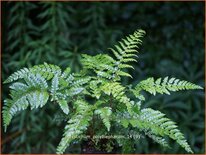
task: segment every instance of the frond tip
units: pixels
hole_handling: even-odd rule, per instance
[[[180,80],[175,78],[171,78],[165,77],[164,79],[160,78],[159,77],[156,81],[152,76],[151,78],[149,78],[140,82],[141,83],[137,84],[134,90],[132,90],[135,96],[137,97],[141,97],[140,91],[144,90],[148,92],[153,95],[156,95],[156,93],[165,94],[166,94],[170,95],[170,91],[191,90],[189,89],[203,89],[202,87],[194,84],[190,82],[188,82],[184,80]]]
[[[176,123],[165,117],[164,118],[165,114],[164,114],[159,111],[154,110],[150,108],[144,108],[146,109],[142,109],[139,116],[135,121],[136,125],[136,127],[143,130],[146,129],[150,130],[153,134],[163,136],[168,136],[172,139],[174,140],[189,153],[193,153],[193,152],[186,140],[183,134],[177,128],[177,127]],[[133,124],[134,126],[134,123]]]
[[[28,68],[24,68],[17,71],[10,75],[4,82],[5,83],[9,83],[15,81],[19,79],[22,79],[28,75],[26,74],[31,74],[31,73],[35,74],[39,74],[43,77],[48,80],[52,78],[55,74],[60,74],[61,72],[61,71],[60,67],[55,65],[49,64],[48,64],[45,62],[44,64],[33,66],[35,67]]]
[[[139,56],[137,56],[138,50],[137,52],[138,45],[141,45],[142,43],[141,38],[145,35],[145,31],[141,30],[138,30],[133,33],[134,34],[129,35],[124,39],[123,39],[118,43],[120,44],[113,46],[116,48],[109,48],[112,52],[116,58],[117,60],[115,63],[116,66],[115,67],[117,68],[116,75],[123,76],[127,76],[132,77],[129,74],[122,71],[121,70],[125,68],[133,68],[132,66],[127,63],[131,62],[135,62],[138,60],[134,59]]]

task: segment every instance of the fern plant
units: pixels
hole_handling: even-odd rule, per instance
[[[105,132],[111,132],[112,125],[117,124],[123,128],[128,129],[132,129],[136,131],[142,131],[151,139],[165,147],[169,146],[166,140],[167,136],[175,141],[189,153],[193,153],[183,134],[178,128],[177,124],[168,118],[160,111],[149,108],[142,108],[141,104],[145,102],[145,98],[142,92],[145,91],[153,95],[157,93],[170,95],[171,91],[176,91],[194,89],[203,89],[202,87],[186,81],[168,77],[155,79],[152,77],[139,82],[136,86],[131,87],[123,85],[121,82],[122,77],[133,77],[124,70],[130,68],[134,69],[130,62],[137,62],[136,58],[138,53],[137,49],[142,42],[141,39],[146,32],[142,30],[137,30],[132,34],[123,39],[116,45],[110,49],[114,56],[113,57],[106,54],[100,54],[92,56],[83,53],[81,61],[83,68],[79,73],[72,73],[69,67],[63,70],[59,66],[46,63],[29,68],[24,68],[15,72],[6,79],[3,83],[12,83],[10,86],[10,98],[4,100],[3,115],[3,123],[6,130],[12,119],[17,113],[28,108],[35,109],[43,107],[49,100],[59,106],[67,121],[62,138],[57,149],[57,154],[62,154],[71,143],[75,139],[81,140],[80,136],[86,135],[87,131],[91,128],[95,118],[98,118],[94,121],[101,121],[105,127]],[[135,99],[130,99],[132,94]]]

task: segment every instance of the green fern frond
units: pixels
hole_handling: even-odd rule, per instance
[[[87,128],[89,124],[89,122],[92,118],[92,114],[93,115],[91,106],[89,106],[86,102],[79,100],[78,100],[74,103],[77,107],[76,114],[68,121],[66,127],[65,125],[65,130],[63,136],[63,137],[60,142],[57,148],[57,154],[62,154],[69,145],[71,141],[77,138],[80,138],[77,136],[80,136]]]
[[[59,100],[57,101],[60,107],[65,114],[68,114],[69,112],[69,107],[66,100]]]
[[[91,56],[84,54],[83,53],[81,61],[84,67],[82,68],[86,69],[90,69],[94,71],[97,75],[98,76],[104,78],[111,79],[114,72],[115,72],[116,68],[115,69],[114,64],[115,62],[113,58],[105,54],[99,54],[95,56]]]
[[[82,78],[81,78],[74,80],[72,84],[70,85],[74,87],[79,87],[87,83],[91,80],[91,77],[84,77]]]
[[[2,112],[3,116],[3,122],[5,130],[10,123],[14,115],[18,112],[29,108],[34,109],[43,107],[49,99],[58,105],[66,119],[70,118],[66,124],[63,136],[57,148],[57,153],[62,154],[74,139],[79,139],[87,132],[90,125],[90,121],[95,119],[94,114],[99,115],[108,132],[110,131],[113,121],[124,127],[124,131],[129,131],[131,128],[136,130],[142,132],[154,141],[165,147],[169,147],[165,139],[168,137],[174,140],[188,152],[193,153],[183,134],[177,129],[177,125],[162,113],[149,108],[141,109],[142,102],[145,98],[140,91],[145,91],[156,96],[156,93],[165,94],[170,94],[170,91],[174,91],[194,89],[204,89],[192,83],[174,78],[160,78],[156,80],[149,78],[140,82],[133,90],[130,85],[122,86],[121,79],[122,76],[133,77],[124,70],[130,68],[135,69],[128,63],[136,61],[138,51],[136,50],[141,43],[141,39],[146,32],[139,30],[123,39],[111,50],[115,56],[116,60],[106,54],[99,54],[95,56],[90,56],[83,53],[81,61],[84,68],[78,73],[71,73],[71,68],[67,67],[63,72],[59,66],[46,63],[29,68],[24,68],[10,75],[3,83],[16,82],[10,85],[10,98],[4,100],[4,104]],[[129,97],[131,92],[141,101],[134,101]],[[44,6],[52,8],[60,5],[52,3],[49,3]],[[48,22],[40,28],[42,31],[46,31],[49,23]],[[44,13],[38,18],[48,18]],[[51,14],[51,20],[55,15]],[[70,108],[72,108],[72,112],[70,114]],[[56,43],[53,45],[55,50]],[[88,99],[90,102],[86,103]],[[52,35],[56,34],[57,31]],[[54,40],[57,41],[56,37]]]
[[[127,68],[131,68],[134,69],[134,67],[130,65],[126,64],[120,64],[119,67],[121,69]]]
[[[110,122],[110,117],[112,113],[111,108],[109,107],[105,107],[100,109],[95,110],[95,113],[100,115],[101,119],[102,119],[104,124],[109,132],[110,130],[111,125]]]
[[[133,121],[133,126],[143,130],[147,129],[151,131],[153,134],[162,136],[166,135],[173,139],[174,140],[189,153],[193,153],[183,134],[177,129],[177,127],[176,123],[165,117],[164,116],[166,115],[158,111],[156,111],[150,108],[145,108],[147,109],[142,109],[138,117],[134,120]]]
[[[121,125],[125,128],[128,128],[129,122],[127,119],[121,119],[120,121]]]
[[[36,108],[42,107],[47,103],[49,96],[49,95],[47,91],[35,91],[31,93],[27,96],[27,100],[28,100],[31,107],[31,110],[35,108],[38,109]]]
[[[28,73],[39,74],[46,79],[49,80],[55,75],[57,74],[61,74],[61,70],[58,66],[50,64],[45,63],[42,65],[37,65],[31,68],[26,68],[20,69],[20,70],[15,72],[7,78],[4,82],[5,83],[9,83],[17,80],[20,79],[24,78]]]
[[[69,77],[67,76],[71,75],[69,73],[71,72],[71,68],[69,67],[67,67],[62,74],[61,77],[65,79]]]
[[[8,125],[9,125],[12,118],[15,114],[19,111],[25,110],[30,104],[31,108],[32,109],[42,107],[45,105],[49,97],[49,96],[48,92],[44,90],[40,90],[36,89],[32,88],[34,89],[28,89],[19,95],[19,94],[12,91],[11,94],[12,99],[5,100],[3,111],[3,120],[5,128],[5,131]]]
[[[134,102],[132,101],[126,96],[125,91],[125,87],[123,87],[120,83],[116,82],[111,83],[107,82],[107,83],[102,86],[101,85],[101,89],[105,94],[110,95],[112,95],[119,103],[123,103],[126,106],[129,113],[132,114],[132,110],[133,112],[132,108],[134,104]]]
[[[132,78],[132,76],[130,74],[120,70],[119,70],[115,73],[120,76],[124,76]]]
[[[108,80],[112,79],[113,75],[112,76],[110,71],[98,71],[96,72],[98,77],[101,78],[110,79]]]
[[[52,80],[51,90],[52,100],[56,100],[57,98],[56,93],[59,88],[59,79],[58,75],[54,75],[53,79]]]
[[[166,138],[164,138],[160,136],[158,136],[150,132],[146,131],[144,132],[145,134],[146,135],[150,138],[155,142],[159,144],[164,147],[170,148],[170,147],[168,143],[165,139]]]
[[[71,84],[72,82],[73,84],[74,78],[74,74],[69,74],[71,75],[68,75],[65,79],[66,82]]]
[[[49,95],[47,91],[48,85],[46,81],[41,75],[37,74],[36,75],[32,74],[26,74],[24,78],[26,84],[19,82],[13,83],[10,87],[11,91],[10,92],[11,99],[7,99],[5,100],[5,104],[3,112],[3,117],[5,129],[6,131],[6,127],[9,125],[12,118],[18,111],[24,110],[30,105],[32,109],[44,106],[46,103],[49,97]]]
[[[65,92],[67,92],[67,95],[68,93],[70,97],[71,96],[77,95],[83,92],[85,89],[84,87],[73,87]]]
[[[109,83],[105,83],[101,88],[101,89],[105,94],[109,95],[113,95],[115,97],[121,97],[122,94],[123,96],[124,92],[123,92],[125,89],[125,87],[121,86],[121,84],[117,82],[113,82]]]
[[[4,99],[4,104],[2,112],[3,121],[4,129],[5,133],[7,129],[7,127],[10,123],[12,119],[12,116],[10,112],[10,107],[12,106],[12,102],[10,100],[6,99],[5,101]]]
[[[131,68],[133,67],[127,64],[129,62],[136,62],[136,59],[133,58],[138,56],[135,54],[139,52],[135,49],[138,48],[138,44],[142,44],[141,43],[140,37],[141,39],[144,36],[145,32],[146,31],[140,30],[135,31],[132,35],[130,35],[121,41],[120,40],[119,45],[115,45],[115,49],[111,48],[109,48],[112,52],[116,58],[117,60],[115,64],[117,68],[118,72],[117,70],[116,75],[125,76],[125,72],[124,74],[118,70],[121,69],[127,68]],[[126,76],[132,77],[130,76],[132,75],[128,75],[128,72]]]
[[[185,80],[180,80],[175,78],[171,78],[165,77],[162,81],[162,78],[158,78],[155,82],[154,78],[149,78],[140,82],[141,83],[137,84],[134,90],[132,90],[135,96],[139,98],[141,96],[140,91],[143,90],[147,91],[148,92],[153,95],[156,95],[156,93],[165,94],[171,95],[170,94],[169,90],[170,91],[189,90],[190,89],[203,89],[203,88],[190,82],[184,81]]]
[[[95,98],[99,99],[101,95],[101,89],[99,89],[100,86],[103,81],[101,80],[92,80],[90,83],[89,87],[90,87],[92,94],[91,92],[91,96],[95,97]]]
[[[82,54],[83,59],[81,59],[82,65],[83,63],[84,68],[88,69],[92,69],[96,71],[99,70],[109,69],[106,67],[112,66],[114,63],[115,62],[113,58],[105,54],[99,54],[95,56],[91,56],[86,54]]]
[[[61,74],[61,70],[60,67],[55,65],[45,63],[41,65],[37,65],[33,67],[29,70],[31,70],[31,72],[40,74],[41,76],[48,80],[52,79],[54,76],[55,75],[59,75]]]
[[[47,89],[48,87],[48,85],[44,77],[43,78],[40,74],[36,74],[28,73],[29,74],[25,75],[24,79],[27,85],[29,86],[38,87],[42,89]],[[14,85],[13,83],[12,87]]]
[[[24,69],[20,69],[20,70],[15,72],[7,78],[4,82],[5,83],[9,83],[15,81],[19,79],[22,79],[29,71],[29,69],[27,68],[22,68]]]

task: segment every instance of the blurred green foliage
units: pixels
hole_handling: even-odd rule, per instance
[[[81,54],[85,53],[94,55],[98,53],[107,52],[109,48],[121,38],[139,28],[143,29],[148,33],[144,39],[143,46],[139,55],[139,62],[135,64],[135,70],[128,70],[134,79],[125,78],[124,83],[135,83],[150,76],[157,77],[173,76],[182,79],[204,86],[204,24],[204,2],[124,2],[122,3],[114,2],[28,2],[2,2],[2,81],[13,72],[25,66],[30,67],[36,64],[46,62],[55,64],[65,67],[69,64],[74,72],[78,72],[81,68],[80,61]],[[61,138],[64,122],[58,122],[59,115],[57,109],[51,104],[39,110],[33,111],[27,110],[15,117],[7,133],[2,132],[3,139],[2,146],[3,153],[54,153],[57,145]],[[204,153],[204,125],[204,91],[189,91],[183,93],[179,92],[170,96],[146,96],[151,100],[144,105],[146,107],[150,106],[167,114],[168,117],[177,122],[195,153]],[[177,144],[171,141],[173,148],[165,150],[148,139],[142,139],[139,141],[126,140],[122,149],[118,149],[117,153],[184,153]],[[81,144],[75,143],[68,149],[66,153],[77,153],[81,152]],[[2,90],[2,100],[8,96],[8,90],[7,85],[3,85]]]

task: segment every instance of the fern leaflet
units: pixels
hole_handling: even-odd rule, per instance
[[[109,132],[110,130],[111,125],[110,122],[110,117],[112,113],[111,108],[109,107],[105,107],[100,109],[99,109],[95,111],[95,113],[100,115],[101,119],[102,119],[104,124]]]
[[[162,136],[166,135],[173,139],[174,140],[188,152],[191,153],[193,153],[183,134],[177,129],[177,127],[176,123],[165,117],[163,116],[166,115],[158,111],[156,111],[150,108],[145,108],[147,109],[142,109],[139,116],[134,120],[132,120],[132,124],[133,126],[143,130],[146,129],[150,130],[153,134]]]
[[[70,142],[75,139],[79,137],[76,137],[80,135],[86,130],[88,125],[89,125],[89,121],[90,121],[92,117],[91,106],[86,103],[86,102],[79,100],[78,100],[74,103],[77,107],[77,113],[68,121],[66,127],[65,125],[65,130],[63,136],[63,137],[60,142],[58,147],[57,148],[57,153],[59,154],[63,154],[63,153],[67,147],[68,147]]]
[[[127,63],[130,62],[136,62],[136,59],[133,58],[138,56],[136,54],[139,52],[136,49],[141,42],[143,42],[139,39],[142,38],[145,33],[145,31],[141,30],[137,30],[139,31],[135,31],[132,35],[130,35],[121,41],[120,40],[119,45],[115,45],[115,49],[111,48],[110,48],[115,57],[116,57],[117,61],[115,62],[115,66],[117,69],[116,73],[115,71],[116,76],[125,76],[132,77],[131,75],[123,71],[122,70],[122,69],[127,68],[133,68],[132,66]]]
[[[39,74],[43,77],[48,80],[52,78],[55,74],[59,74],[61,73],[61,69],[57,66],[55,65],[45,63],[42,65],[37,65],[31,68],[24,68],[20,70],[15,72],[7,78],[4,82],[5,83],[9,83],[17,80],[20,79],[24,78],[27,74],[28,73]]]
[[[18,111],[24,110],[30,105],[32,109],[44,106],[46,103],[49,97],[49,95],[47,91],[47,88],[48,86],[44,78],[39,75],[34,75],[30,74],[30,76],[24,78],[27,84],[17,82],[10,86],[11,90],[11,94],[10,95],[12,99],[9,99],[5,100],[5,106],[3,109],[2,114],[3,112],[3,117],[5,129],[5,131],[8,125],[9,125],[12,118]]]
[[[168,79],[170,78],[166,77],[162,80],[162,78],[158,78],[155,82],[154,78],[149,78],[140,82],[141,83],[137,84],[134,90],[132,90],[135,96],[139,98],[140,100],[144,100],[144,98],[140,93],[141,90],[144,90],[148,92],[153,95],[156,95],[156,93],[165,94],[171,95],[170,94],[169,90],[170,91],[189,90],[190,89],[203,89],[203,88],[190,82],[184,81],[184,80],[182,81],[178,79],[174,78]]]

